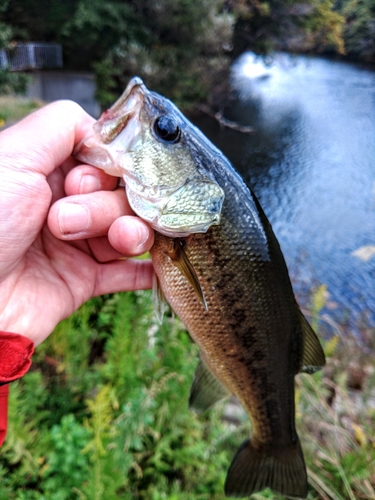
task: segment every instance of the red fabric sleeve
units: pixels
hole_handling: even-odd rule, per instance
[[[9,386],[5,385],[0,387],[0,447],[1,447],[5,439],[7,431],[7,426],[8,406],[8,402]]]
[[[8,332],[0,331],[0,447],[5,439],[7,430],[8,408],[8,401],[9,389],[8,385],[4,385],[21,377],[29,370],[31,363],[31,357],[34,351],[34,345],[31,340],[21,335]]]
[[[34,345],[32,341],[22,335],[8,332],[0,331],[0,384],[11,382],[23,376],[27,372],[31,365],[31,357],[34,351]]]

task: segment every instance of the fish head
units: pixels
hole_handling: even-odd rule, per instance
[[[108,173],[122,178],[125,183],[128,200],[135,213],[150,224],[157,231],[170,237],[180,237],[199,232],[206,232],[211,225],[219,223],[224,197],[224,192],[215,179],[212,166],[217,162],[217,154],[221,153],[211,144],[197,128],[193,126],[171,101],[154,92],[149,91],[140,78],[136,77],[130,81],[123,94],[113,106],[103,113],[92,129],[78,145],[73,154],[79,160],[100,168]]]

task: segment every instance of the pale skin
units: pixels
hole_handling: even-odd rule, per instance
[[[118,180],[89,165],[80,165],[71,155],[75,146],[83,137],[94,120],[72,101],[58,101],[39,110],[12,127],[0,133],[0,330],[21,334],[29,338],[37,345],[50,335],[58,322],[69,316],[91,297],[107,293],[151,288],[153,268],[150,262],[123,258],[142,254],[150,249],[153,243],[153,233],[147,224],[134,215],[128,204],[124,189],[118,186]]]

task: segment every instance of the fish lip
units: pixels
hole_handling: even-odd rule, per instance
[[[137,91],[144,96],[147,91],[147,89],[143,81],[140,77],[135,76],[130,80],[123,93],[117,100],[108,110],[104,112],[100,118],[106,113],[116,113],[120,110],[122,110],[123,105],[130,96],[133,91],[137,88]]]
[[[96,167],[101,168],[111,175],[123,177],[123,169],[117,165],[118,157],[129,151],[139,132],[135,133],[137,122],[140,128],[139,114],[142,108],[147,91],[147,89],[142,80],[138,77],[134,77],[130,81],[122,95],[119,98],[110,108],[103,112],[97,122],[95,122],[91,130],[73,150],[73,156],[80,161],[90,164]],[[116,141],[122,145],[116,145]],[[116,146],[114,151],[113,149],[114,144]],[[129,128],[129,124],[134,125]]]
[[[138,114],[143,105],[144,100],[147,89],[142,80],[138,77],[134,77],[130,81],[122,95],[119,98],[110,108],[103,112],[98,121],[94,124],[93,128],[105,145],[113,142],[125,128],[130,119]]]

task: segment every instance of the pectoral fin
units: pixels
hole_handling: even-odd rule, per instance
[[[325,356],[323,350],[319,341],[315,333],[301,312],[301,323],[303,335],[303,353],[301,366],[300,371],[311,374],[317,371],[322,368],[325,364]]]
[[[193,288],[199,299],[202,303],[207,312],[208,308],[204,294],[200,283],[197,275],[194,268],[185,252],[182,243],[177,237],[174,241],[173,248],[168,254],[171,260],[185,277]]]
[[[194,410],[199,413],[206,410],[219,401],[230,395],[230,393],[212,373],[208,368],[200,356],[200,358],[195,373],[193,383],[191,389],[189,401],[189,408]]]

